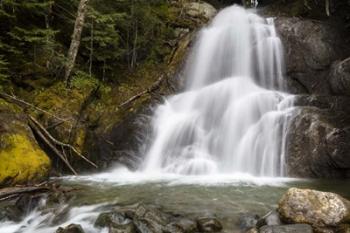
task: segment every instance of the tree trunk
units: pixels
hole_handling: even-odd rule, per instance
[[[71,80],[70,76],[75,64],[76,57],[79,49],[82,31],[84,26],[85,17],[87,10],[87,8],[88,0],[80,0],[80,1],[77,13],[74,29],[70,46],[68,53],[67,61],[65,71],[65,78],[66,86],[70,88]]]
[[[90,44],[90,52],[89,69],[89,74],[91,78],[92,76],[92,72],[93,60],[94,44],[94,24],[93,19],[91,23],[91,27]]]

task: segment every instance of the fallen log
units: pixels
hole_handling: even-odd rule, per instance
[[[30,127],[31,127],[36,134],[40,137],[51,150],[62,160],[71,171],[74,175],[78,175],[78,174],[69,162],[67,157],[58,150],[49,140],[40,130],[36,125],[31,122],[29,122]]]
[[[92,166],[98,169],[98,166],[79,152],[76,148],[69,144],[60,141],[56,139],[49,133],[46,128],[32,116],[28,115],[29,125],[31,128],[43,141],[64,163],[74,175],[78,174],[70,163],[65,153],[65,150],[69,150],[71,154],[73,152],[86,162]],[[1,97],[23,108],[23,105],[31,107],[35,109],[48,115],[60,120],[60,123],[64,122],[68,122],[68,120],[59,117],[49,112],[37,107],[32,104],[25,101],[13,95],[5,94],[7,93],[0,92],[0,97]],[[61,147],[61,151],[56,148]]]
[[[118,106],[118,108],[121,108],[133,102],[138,99],[147,94],[149,94],[153,92],[159,88],[160,88],[161,85],[165,78],[165,75],[161,75],[159,79],[155,82],[153,83],[151,87],[141,92],[136,95],[133,96]]]
[[[85,161],[96,168],[98,168],[98,166],[94,163],[81,154],[77,149],[72,146],[72,145],[61,142],[54,138],[35,118],[29,115],[29,120],[33,122],[43,133],[49,139],[55,144],[64,148],[67,148],[74,152],[76,154]]]

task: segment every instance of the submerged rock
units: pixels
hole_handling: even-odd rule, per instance
[[[61,227],[57,229],[56,233],[85,233],[82,227],[80,226],[82,225],[73,224],[68,225],[67,227],[63,228]]]
[[[239,223],[240,229],[244,230],[248,230],[255,227],[257,224],[260,218],[258,215],[254,214],[253,214],[248,213],[241,215],[239,219]]]
[[[313,233],[313,230],[311,226],[306,224],[295,224],[291,225],[287,225],[271,226],[264,226],[259,229],[259,233]]]
[[[276,210],[273,210],[268,213],[258,221],[256,225],[260,227],[266,225],[270,226],[281,225],[282,223],[280,219],[279,214]]]
[[[343,223],[350,222],[350,202],[338,195],[333,193],[316,191],[315,190],[291,188],[284,194],[279,203],[278,210],[283,220],[290,223],[306,223],[311,225],[314,227],[322,227],[337,226]]]

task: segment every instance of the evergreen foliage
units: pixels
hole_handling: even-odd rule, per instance
[[[168,1],[162,0],[149,1],[145,0],[138,1],[134,0],[105,0],[102,5],[100,0],[91,0],[84,28],[76,66],[74,72],[81,71],[85,72],[104,81],[119,81],[121,73],[129,72],[135,69],[139,64],[160,62],[171,51],[164,45],[173,35],[168,23],[172,21]],[[28,77],[55,77],[62,78],[65,59],[69,46],[74,25],[79,0],[0,0],[0,74],[2,79],[9,75],[18,82]]]

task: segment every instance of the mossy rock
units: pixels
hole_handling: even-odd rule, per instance
[[[51,167],[51,162],[49,158],[37,143],[27,123],[27,119],[21,114],[12,112],[15,110],[20,112],[20,109],[11,109],[11,104],[6,103],[6,101],[0,100],[0,187],[3,186],[39,182],[47,178]],[[6,112],[4,106],[8,106],[9,106]]]
[[[38,145],[34,144],[28,136],[24,134],[11,134],[9,135],[4,135],[0,136],[1,144],[2,147],[0,151],[0,184],[12,183],[10,184],[26,183],[29,181],[39,181],[47,177],[50,167],[50,160],[44,152],[40,149]]]

